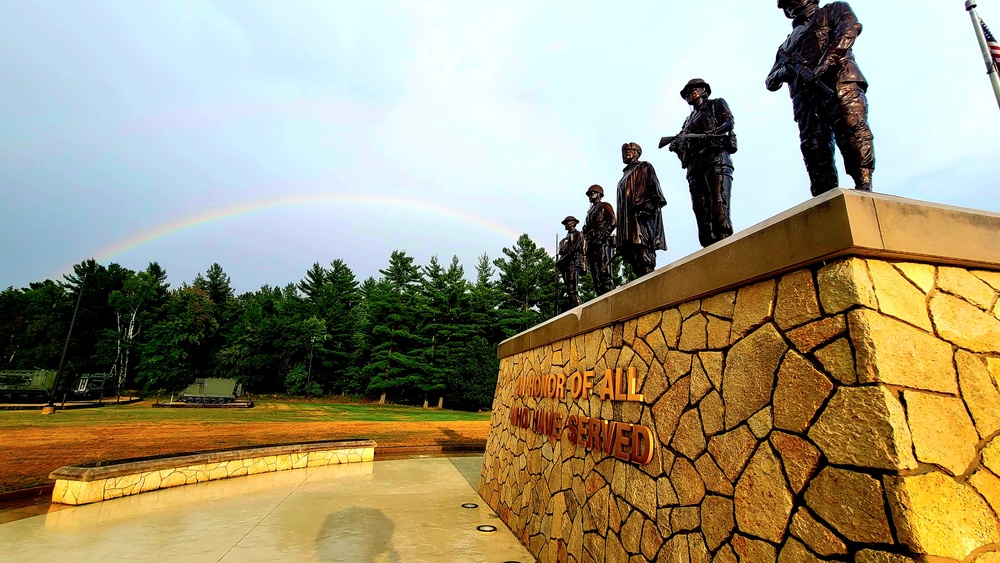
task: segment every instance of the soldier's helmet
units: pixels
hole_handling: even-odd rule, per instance
[[[819,0],[778,0],[777,5],[778,9],[793,8],[805,6],[811,4],[818,4]]]
[[[586,192],[587,197],[593,193],[600,194],[603,198],[604,194],[603,186],[595,185],[590,186]]]
[[[562,222],[563,226],[570,222],[579,223],[579,222],[575,217],[571,216],[567,216]]]
[[[622,153],[627,149],[631,149],[636,151],[640,157],[642,153],[641,147],[637,143],[633,142],[627,142],[622,145]]]
[[[695,88],[701,87],[705,89],[705,95],[710,97],[711,93],[711,88],[709,84],[700,78],[694,78],[689,81],[681,91],[680,94],[682,98],[686,98],[688,93]]]

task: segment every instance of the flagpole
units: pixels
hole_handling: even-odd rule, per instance
[[[967,0],[965,3],[966,10],[970,13],[971,20],[987,67],[987,71],[998,103],[998,107],[1000,107],[1000,76],[998,76],[997,66],[994,62],[985,38],[982,27],[981,21],[975,9],[977,5],[975,0]]]

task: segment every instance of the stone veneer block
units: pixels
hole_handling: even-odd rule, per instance
[[[827,467],[811,482],[805,494],[806,501],[810,509],[850,541],[864,543],[892,543],[892,536],[888,521],[881,482],[868,475],[834,467]]]
[[[820,407],[832,393],[833,385],[829,379],[798,353],[791,351],[785,356],[778,373],[778,381],[773,397],[774,413],[774,424],[777,428],[799,433],[804,432]]]
[[[996,514],[1000,514],[1000,479],[990,471],[985,469],[980,469],[973,474],[969,479],[970,484],[987,502]]]
[[[776,284],[775,280],[768,280],[742,288],[738,292],[735,305],[732,330],[734,338],[742,337],[751,330],[759,326],[772,317],[774,306],[774,295]]]
[[[734,498],[737,527],[742,532],[777,543],[784,535],[793,507],[793,498],[785,483],[780,463],[769,445],[765,442],[757,451],[736,485]]]
[[[945,340],[965,349],[981,353],[1000,353],[1000,319],[989,313],[983,311],[963,300],[945,293],[934,293],[929,302],[930,310],[938,335]]]
[[[804,508],[799,508],[791,520],[790,533],[801,540],[814,551],[823,556],[828,556],[842,555],[848,552],[845,543],[823,524],[819,522]]]
[[[934,464],[944,468],[953,475],[963,475],[977,458],[976,447],[979,437],[962,401],[957,398],[916,391],[905,390],[901,394],[906,407],[908,421],[917,458],[920,462]]]
[[[981,450],[983,464],[995,474],[1000,475],[1000,437],[995,437]]]
[[[722,394],[726,410],[725,415],[726,429],[732,428],[745,421],[769,402],[779,361],[787,349],[785,342],[778,330],[771,324],[766,324],[733,346],[728,356],[724,372]]]
[[[374,455],[375,442],[370,440],[345,440],[256,447],[195,454],[183,454],[151,460],[115,462],[97,467],[65,466],[52,472],[50,478],[55,480],[52,502],[73,505],[86,504],[166,488],[259,473],[271,472],[305,466],[301,461],[297,464],[292,460],[316,459],[316,465],[325,465],[329,463],[371,461]]]
[[[885,477],[893,517],[900,540],[917,553],[963,560],[976,549],[1000,542],[997,518],[985,502],[971,487],[964,485],[941,473],[933,472],[910,477]]]
[[[886,389],[879,387],[840,387],[807,434],[829,459],[831,463],[890,470],[905,469],[916,469],[917,465],[912,453],[912,439],[902,406]]]
[[[1000,292],[1000,272],[979,270],[973,270],[972,274],[989,285],[994,291]]]
[[[932,265],[907,262],[895,263],[895,267],[901,271],[905,277],[915,284],[923,293],[927,294],[934,288],[936,268]]]
[[[960,388],[963,398],[971,413],[980,436],[985,438],[995,434],[1000,430],[1000,392],[983,359],[961,350],[956,353],[955,359],[958,367]]]
[[[815,357],[827,372],[843,384],[851,385],[856,383],[858,377],[855,368],[855,360],[851,345],[847,338],[840,338],[814,352]]]
[[[702,303],[702,310],[709,314],[726,319],[732,319],[735,309],[736,293],[732,291],[721,293],[706,299]]]
[[[798,436],[781,432],[776,432],[771,435],[770,440],[781,457],[787,477],[795,493],[800,493],[812,477],[819,465],[820,453],[811,443]]]
[[[736,429],[720,435],[713,436],[709,442],[708,449],[714,459],[730,481],[735,481],[751,456],[758,443],[747,425],[742,425]]]
[[[824,310],[828,315],[841,312],[858,305],[871,308],[878,308],[873,286],[864,261],[856,258],[849,258],[845,260],[835,262],[820,269],[817,276],[820,300]]]
[[[823,560],[817,557],[807,550],[802,543],[794,539],[789,539],[784,546],[781,551],[778,558],[778,563],[824,563]]]
[[[846,331],[846,321],[844,315],[837,315],[832,317],[825,318],[787,332],[786,335],[796,348],[803,353],[807,353],[836,336]]]
[[[941,266],[938,270],[937,285],[940,290],[961,297],[984,310],[989,311],[996,302],[996,292],[990,286],[977,276],[965,269]]]
[[[928,332],[933,330],[925,302],[925,294],[907,279],[892,264],[879,260],[868,260],[866,263],[873,282],[879,309],[882,313],[912,324]]]
[[[917,563],[914,559],[906,556],[893,553],[868,549],[860,550],[855,558],[855,563]]]
[[[807,270],[797,270],[782,277],[779,282],[774,314],[775,322],[780,329],[786,330],[816,319],[820,317],[820,308],[811,272]]]
[[[957,376],[953,362],[951,346],[928,333],[869,309],[858,309],[849,314],[850,333],[857,351],[856,363],[858,375],[862,383],[881,383],[958,395]]]

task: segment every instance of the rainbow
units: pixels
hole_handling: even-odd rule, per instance
[[[393,197],[359,194],[325,193],[296,195],[242,202],[191,215],[141,231],[101,249],[96,253],[95,258],[99,263],[106,263],[115,257],[147,244],[166,238],[180,232],[208,224],[267,211],[272,209],[321,204],[342,206],[346,204],[378,206],[384,208],[395,208],[444,217],[472,224],[483,230],[494,233],[512,242],[520,236],[515,230],[487,218],[442,205],[415,200]]]

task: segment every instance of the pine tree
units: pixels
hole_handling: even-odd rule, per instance
[[[424,269],[423,288],[424,306],[421,310],[421,332],[427,344],[423,355],[427,370],[424,380],[419,386],[425,395],[424,402],[426,406],[428,394],[439,394],[439,406],[443,401],[443,397],[456,382],[466,361],[464,355],[465,349],[470,339],[478,335],[480,327],[474,324],[471,302],[470,286],[464,276],[464,270],[455,255],[446,271],[441,267],[435,255]]]
[[[423,360],[421,352],[424,342],[417,330],[417,312],[420,302],[417,290],[420,282],[420,269],[413,264],[413,258],[406,255],[404,251],[397,250],[392,253],[388,268],[379,271],[384,276],[373,288],[368,296],[371,325],[371,350],[369,362],[362,370],[362,376],[369,380],[368,391],[381,392],[380,403],[385,403],[389,391],[405,394],[413,392],[422,383],[427,367]]]
[[[556,309],[556,302],[559,292],[559,280],[554,261],[543,248],[538,247],[526,234],[522,234],[516,242],[514,247],[501,249],[506,258],[498,258],[493,262],[499,271],[499,279],[498,288],[502,291],[501,307],[502,313],[500,322],[510,336],[537,324],[554,316]]]
[[[327,373],[331,374],[329,380],[330,384],[344,390],[346,374],[354,354],[354,329],[357,321],[355,311],[360,299],[357,281],[353,272],[342,260],[338,259],[331,262],[327,277],[331,298],[320,318],[325,319],[328,338],[325,345],[323,366]]]
[[[231,284],[230,276],[226,274],[219,263],[213,263],[206,271],[205,275],[197,274],[191,286],[202,291],[206,294],[210,304],[209,311],[215,321],[216,330],[207,336],[207,341],[205,346],[196,351],[196,355],[192,360],[193,367],[203,378],[220,372],[218,354],[226,345],[228,337],[239,314],[234,301],[235,292]]]

